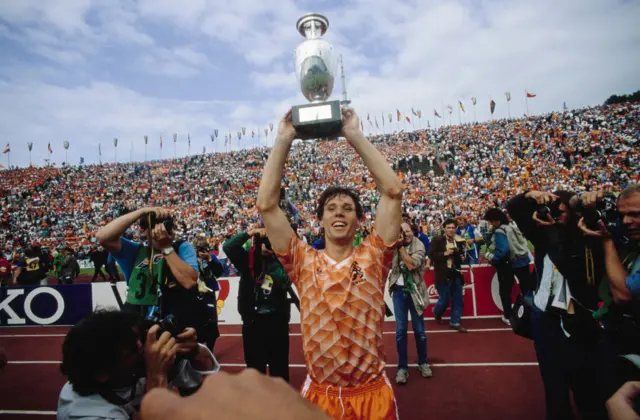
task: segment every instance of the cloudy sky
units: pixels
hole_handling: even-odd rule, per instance
[[[177,155],[187,155],[187,133],[191,137],[191,154],[224,150],[224,133],[233,133],[233,147],[253,147],[266,140],[247,136],[238,142],[235,133],[242,127],[262,130],[281,116],[291,105],[305,103],[297,84],[293,62],[294,48],[303,40],[294,25],[303,13],[318,12],[327,15],[331,25],[325,38],[343,55],[348,91],[353,106],[362,117],[387,115],[397,109],[410,115],[411,108],[423,110],[422,124],[434,123],[433,113],[453,104],[452,122],[473,120],[471,97],[477,97],[476,120],[489,119],[489,100],[497,101],[496,117],[508,115],[504,92],[511,91],[510,115],[522,115],[525,111],[524,89],[538,95],[528,103],[530,114],[562,109],[563,100],[571,108],[602,103],[612,93],[629,93],[640,88],[640,0],[439,0],[266,0],[1,0],[0,5],[0,138],[2,148],[10,141],[12,166],[29,164],[28,142],[33,142],[32,162],[40,166],[48,156],[46,144],[51,143],[54,163],[65,160],[63,141],[69,141],[68,160],[75,165],[83,156],[86,163],[98,162],[98,144],[102,144],[102,161],[114,161],[113,137],[118,137],[117,160],[142,160],[145,156],[144,135],[149,135],[148,159],[173,157],[172,133],[177,133]],[[467,113],[458,117],[457,100],[464,102]],[[210,134],[217,128],[220,137],[212,144]],[[333,98],[340,98],[340,84],[334,90]],[[0,163],[7,165],[7,155],[2,155]],[[165,146],[158,148],[161,135]]]

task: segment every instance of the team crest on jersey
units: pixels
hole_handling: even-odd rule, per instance
[[[351,265],[350,269],[351,279],[351,283],[356,286],[365,282],[365,278],[359,265],[355,260]]]
[[[141,263],[136,266],[136,268],[140,269],[144,269],[149,267],[149,259],[147,256]],[[159,262],[165,257],[161,254],[155,254],[153,260],[154,264]]]

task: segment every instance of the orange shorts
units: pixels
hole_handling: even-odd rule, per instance
[[[385,374],[369,383],[351,387],[340,387],[332,385],[321,385],[313,382],[308,376],[303,386],[302,396],[311,403],[321,408],[333,419],[356,419],[395,420],[399,419],[393,388]]]

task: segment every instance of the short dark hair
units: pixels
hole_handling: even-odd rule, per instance
[[[69,331],[62,345],[62,362],[59,369],[67,378],[76,393],[82,396],[86,396],[98,393],[101,389],[101,383],[95,378],[101,374],[109,374],[116,368],[121,359],[123,352],[136,352],[138,337],[134,330],[136,326],[141,329],[141,319],[139,314],[114,310],[99,310],[84,318]]]
[[[488,209],[484,216],[484,220],[491,221],[498,221],[502,224],[506,224],[510,223],[505,213],[501,210],[497,208],[491,208],[489,209]]]
[[[327,201],[335,197],[340,195],[344,195],[350,197],[354,201],[356,208],[356,214],[358,219],[362,219],[364,212],[362,206],[360,202],[358,193],[352,189],[345,187],[335,186],[331,186],[324,190],[321,195],[318,201],[318,205],[316,210],[316,214],[319,220],[322,220],[324,213],[324,207]]]
[[[444,228],[448,225],[453,224],[457,226],[457,222],[452,218],[449,218],[445,220],[445,221],[442,225],[443,229]]]

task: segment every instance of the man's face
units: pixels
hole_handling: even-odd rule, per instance
[[[445,226],[445,234],[447,238],[451,239],[454,237],[456,229],[456,225],[454,223],[450,223]]]
[[[462,218],[461,218],[459,219],[458,220],[458,228],[462,229],[461,230],[465,229],[466,225],[466,219]]]
[[[406,244],[410,244],[413,240],[414,235],[410,225],[407,223],[402,223],[401,225],[401,229],[404,236],[405,245]]]
[[[488,221],[488,222],[493,228],[494,229],[498,228],[500,225],[500,221],[496,221],[498,220],[494,221]]]
[[[627,236],[631,239],[636,241],[640,240],[640,193],[636,193],[624,199],[620,199],[618,203],[618,210],[621,216],[621,221]]]
[[[324,212],[321,224],[325,231],[325,237],[329,240],[336,242],[344,242],[353,241],[358,225],[358,221],[356,213],[356,206],[354,201],[349,195],[337,195],[327,200],[324,206]]]
[[[102,376],[97,380],[107,383],[114,388],[123,388],[131,386],[133,379],[137,376],[144,375],[144,358],[143,347],[139,334],[138,328],[134,328],[137,338],[134,348],[120,349],[120,359],[116,368],[108,374]]]

